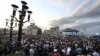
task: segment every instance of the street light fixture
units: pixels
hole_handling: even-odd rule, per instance
[[[26,5],[28,4],[24,1],[21,1],[22,5]]]
[[[30,15],[33,13],[31,11],[27,11],[28,13],[28,23],[30,19]]]
[[[18,8],[18,6],[14,4],[10,5],[13,7],[13,11],[12,16],[14,17],[16,14],[16,12]]]

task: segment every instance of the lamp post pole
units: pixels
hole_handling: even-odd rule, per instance
[[[13,22],[13,18],[11,18],[11,21],[10,26],[11,24],[10,31],[10,41],[12,41],[12,33],[13,27],[12,29]]]
[[[17,42],[18,40],[18,44],[19,48],[21,44],[20,40],[21,42],[22,34],[22,30],[23,22],[22,24],[23,20],[21,19],[20,18],[19,25],[18,36]]]
[[[6,28],[6,24],[4,30],[3,28],[4,34],[5,35],[6,35],[7,29]]]

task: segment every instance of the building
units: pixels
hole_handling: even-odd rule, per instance
[[[42,29],[36,26],[35,23],[30,23],[30,24],[27,28],[27,34],[32,35],[37,35],[42,34]]]
[[[49,30],[45,30],[44,33],[44,35],[52,35],[51,31]]]
[[[59,26],[55,26],[57,27],[54,27],[50,29],[53,36],[54,35],[60,35],[61,33],[59,30]]]
[[[7,35],[5,34],[9,33],[9,29],[5,28],[0,28],[0,35]]]
[[[4,39],[8,40],[10,36],[10,29],[6,28],[0,28],[0,39]],[[17,39],[18,35],[18,30],[14,30],[13,28],[12,34],[12,38],[13,40]],[[26,33],[26,29],[23,29],[22,34],[22,36],[23,38]]]
[[[46,30],[45,29],[44,34],[55,35],[61,35],[61,32],[59,31],[59,27],[57,26],[55,27],[50,28],[50,30]]]

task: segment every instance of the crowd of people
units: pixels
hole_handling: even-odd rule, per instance
[[[41,36],[37,37],[32,37],[28,38],[28,37],[22,39],[21,44],[21,46],[19,50],[17,47],[16,41],[11,42],[7,41],[4,43],[0,42],[0,56],[5,55],[11,53],[13,53],[17,55],[18,56],[100,56],[100,38],[88,37],[72,36],[74,37],[70,36],[63,36],[65,37],[61,36]]]

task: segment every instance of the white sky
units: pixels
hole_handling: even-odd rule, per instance
[[[44,8],[46,8],[47,9],[45,6],[43,9],[41,9],[43,5],[44,6],[44,5],[39,4],[39,3],[44,3],[44,0],[38,0],[38,2],[36,0],[25,0],[27,2],[30,9],[29,10],[31,10],[34,13],[31,15],[31,20],[34,20],[35,23],[36,23],[36,25],[42,27],[42,28],[47,28],[48,29],[49,28],[48,21],[54,20],[53,19],[59,19],[65,15],[57,14],[58,13],[48,12],[48,10],[47,11]],[[11,4],[16,4],[17,5],[20,6],[18,10],[20,10],[21,9],[21,2],[20,2],[21,0],[2,0],[2,1],[0,1],[0,7],[2,8],[0,10],[1,13],[0,13],[0,24],[1,24],[0,28],[4,28],[5,27],[5,19],[10,19],[10,17],[12,13],[12,7],[11,7]],[[28,25],[28,23],[24,24],[24,27],[26,27]],[[18,18],[18,14],[20,14],[17,12],[17,15],[16,16]],[[40,7],[38,6],[41,5]],[[60,2],[60,0],[59,1]],[[51,9],[53,9],[51,8]],[[37,4],[38,3],[38,4]],[[51,10],[52,11],[52,10]]]

